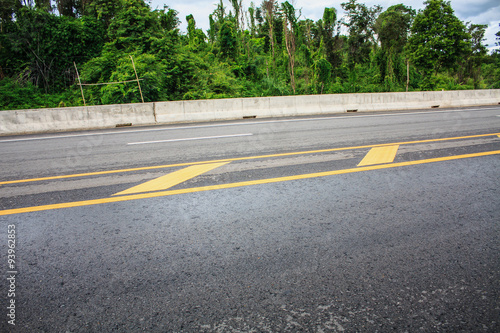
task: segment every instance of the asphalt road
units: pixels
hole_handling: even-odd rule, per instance
[[[500,332],[500,106],[463,109],[368,113],[277,119],[251,119],[228,122],[128,128],[0,138],[0,258],[2,265],[0,332],[356,332]]]

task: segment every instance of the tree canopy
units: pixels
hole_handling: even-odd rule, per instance
[[[322,18],[316,21],[304,17],[300,8],[295,8],[292,1],[264,0],[245,8],[240,0],[220,1],[209,16],[210,28],[207,32],[197,27],[194,15],[186,16],[187,32],[180,32],[178,12],[168,6],[154,10],[143,0],[38,0],[34,1],[0,0],[0,109],[9,109],[83,105],[78,78],[79,74],[87,105],[142,102],[137,80],[138,76],[144,101],[157,101],[310,94],[400,91],[413,90],[500,88],[500,53],[489,54],[483,42],[487,26],[460,21],[455,15],[451,3],[443,0],[427,0],[424,9],[417,12],[403,3],[384,9],[379,6],[369,7],[357,0],[350,0],[341,4],[347,16],[339,19],[338,8],[328,7],[324,9]]]
[[[429,79],[431,72],[437,73],[442,69],[450,69],[457,67],[459,59],[466,55],[469,51],[471,47],[471,37],[467,32],[463,23],[455,16],[452,8],[450,2],[442,0],[429,0],[425,2],[426,6],[424,10],[417,15],[411,28],[411,36],[409,40],[408,47],[410,54],[415,65],[424,71],[426,81]]]

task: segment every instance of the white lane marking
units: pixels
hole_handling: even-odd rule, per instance
[[[374,117],[397,116],[414,115],[440,113],[468,112],[471,111],[490,111],[499,109],[497,108],[482,108],[480,109],[446,110],[436,111],[407,112],[382,114],[362,115],[334,116],[310,118],[290,119],[266,120],[250,122],[224,123],[220,124],[168,127],[131,130],[122,130],[110,132],[101,132],[80,134],[60,135],[41,137],[36,137],[0,140],[0,143],[41,140],[57,139],[89,136],[112,135],[147,132],[163,131],[189,129],[208,128],[220,127],[239,126],[265,124],[269,123],[292,122],[327,120],[347,119],[354,118],[367,118]]]
[[[187,138],[175,139],[161,140],[153,141],[137,142],[127,143],[127,145],[134,145],[147,144],[160,143],[173,142],[186,141],[203,140],[212,139],[229,138],[238,137],[251,136],[254,134],[252,133],[247,133],[245,134],[228,135],[216,136],[205,137]]]

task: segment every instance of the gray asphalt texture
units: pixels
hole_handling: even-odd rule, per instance
[[[489,156],[285,182],[7,216],[0,216],[0,261],[7,263],[7,225],[15,225],[18,273],[16,283],[16,327],[8,326],[5,314],[0,322],[1,332],[417,332],[500,332],[500,155]],[[126,147],[126,143],[153,139],[152,132],[100,136],[92,147],[93,136],[37,141],[0,142],[2,162],[1,180],[8,180],[151,165],[350,146],[500,132],[500,108],[476,111],[408,115],[341,118],[334,120],[306,120],[252,125],[246,120],[242,126],[205,127],[154,132],[154,138],[195,137],[233,133],[255,133],[251,138],[220,139],[217,143],[200,141]],[[92,178],[76,182],[60,181],[44,192],[42,185],[0,186],[0,204],[3,209],[108,196],[142,182],[129,175],[106,178],[110,186]],[[271,161],[266,165],[230,163],[225,169],[189,181],[188,187],[356,167],[369,148],[334,160],[319,154],[309,164],[301,160]],[[397,155],[398,162],[500,149],[500,137],[447,146],[431,143]],[[7,307],[7,282],[0,283],[1,309]],[[78,163],[68,163],[68,152],[75,152]],[[24,193],[10,196],[8,190]]]

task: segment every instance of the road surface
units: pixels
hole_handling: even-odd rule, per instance
[[[500,322],[500,106],[461,109],[366,113],[275,119],[250,119],[229,122],[143,127],[0,138],[1,167],[0,176],[0,248],[4,279],[0,286],[2,315],[0,331],[30,332],[390,332],[499,332]]]

